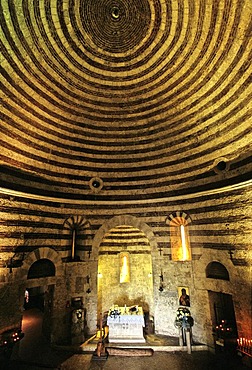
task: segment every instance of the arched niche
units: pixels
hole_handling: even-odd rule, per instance
[[[77,260],[81,259],[81,253],[83,258],[85,252],[89,250],[89,254],[91,253],[91,249],[88,246],[88,241],[91,237],[91,227],[90,223],[84,216],[80,215],[71,215],[63,222],[62,239],[61,243],[63,247],[66,247],[67,253],[66,257],[73,260]]]
[[[224,265],[217,261],[213,261],[209,263],[206,268],[206,277],[216,279],[229,281],[230,280],[228,271]]]
[[[56,272],[55,266],[53,262],[46,258],[42,258],[34,262],[29,269],[27,276],[27,279],[34,279],[52,276],[55,276],[55,270]]]
[[[114,217],[103,225],[96,234],[93,246],[93,252],[95,249],[97,256],[97,270],[98,274],[97,283],[97,313],[106,312],[114,303],[120,306],[138,304],[142,307],[144,311],[153,315],[153,272],[152,253],[157,253],[157,247],[153,233],[149,226],[142,222],[138,219],[129,215],[122,215]]]
[[[28,254],[28,255],[24,260],[22,267],[19,272],[19,279],[25,281],[27,280],[29,271],[31,267],[34,263],[43,259],[49,260],[54,266],[55,267],[55,271],[54,275],[49,277],[51,279],[55,280],[56,277],[61,276],[64,274],[61,257],[60,256],[56,251],[51,248],[46,247],[43,247],[36,249]],[[30,282],[32,282],[32,279],[29,279]]]
[[[192,258],[190,243],[189,225],[191,221],[190,215],[182,211],[178,211],[169,215],[166,220],[166,224],[168,224],[170,233],[171,253],[171,257],[173,261],[190,261]]]
[[[144,233],[149,242],[150,247],[152,256],[158,254],[157,243],[156,239],[152,230],[148,225],[141,220],[133,216],[125,214],[127,215],[122,215],[116,216],[109,220],[104,222],[104,223],[96,233],[93,240],[92,247],[92,256],[97,261],[99,252],[100,245],[105,236],[106,233],[113,228],[124,225],[131,225],[136,228],[137,228]]]

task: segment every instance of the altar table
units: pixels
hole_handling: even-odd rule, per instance
[[[107,323],[109,327],[109,342],[122,343],[144,343],[145,339],[143,335],[143,328],[145,325],[144,321],[144,317],[142,307],[138,307],[138,311],[130,313],[129,307],[116,307],[120,314],[115,316],[111,315],[111,309],[109,312]]]

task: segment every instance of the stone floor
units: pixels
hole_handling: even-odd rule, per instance
[[[15,359],[5,360],[0,358],[0,370],[46,370],[50,369],[57,370],[97,370],[101,369],[108,370],[169,370],[247,370],[252,368],[243,364],[240,358],[236,357],[217,356],[205,351],[197,351],[190,354],[183,352],[154,352],[153,356],[149,357],[139,357],[110,356],[103,360],[98,360],[91,354],[76,354],[63,352],[56,352],[53,357],[51,352],[48,357],[44,352],[43,358],[23,359]]]
[[[138,348],[155,348],[151,355],[147,356],[138,355],[129,357],[124,355],[108,355],[108,357],[100,359],[95,355],[95,351],[97,344],[95,340],[88,343],[89,347],[81,348],[77,350],[72,347],[51,347],[43,336],[39,335],[41,322],[39,312],[34,311],[32,319],[27,318],[25,328],[25,336],[14,349],[9,360],[0,355],[0,370],[45,370],[50,369],[57,370],[97,370],[101,369],[108,370],[247,370],[252,368],[249,364],[245,365],[241,357],[224,353],[212,354],[198,344],[192,347],[192,354],[187,353],[187,350],[181,351],[177,339],[163,336],[151,336],[147,337],[147,342]],[[105,345],[108,346],[113,346],[112,342]],[[134,350],[139,347],[133,345]]]

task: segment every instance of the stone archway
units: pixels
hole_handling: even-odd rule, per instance
[[[42,287],[45,291],[47,286],[49,288],[51,297],[50,299],[51,305],[52,303],[53,287],[55,286],[57,277],[62,276],[63,274],[63,268],[61,259],[58,253],[54,250],[50,248],[46,247],[42,247],[36,249],[28,254],[28,256],[24,259],[22,267],[18,273],[18,278],[21,283],[21,291],[25,292],[26,288],[30,289]],[[50,271],[41,271],[42,267],[39,267],[42,263],[43,267],[44,265],[50,266]],[[19,298],[22,303],[23,296]],[[33,271],[34,267],[37,272]],[[39,270],[37,268],[38,266]]]
[[[157,244],[155,236],[150,226],[144,222],[140,219],[131,215],[126,214],[122,215],[116,216],[109,220],[105,221],[96,233],[92,245],[92,255],[95,260],[98,260],[99,247],[102,240],[106,232],[115,227],[121,225],[130,225],[136,227],[144,233],[148,239],[150,245],[151,251],[152,256],[158,256]]]
[[[29,294],[29,304],[23,306],[27,312],[24,312],[23,317],[22,326],[26,326],[26,322],[30,321],[28,312],[30,309],[30,315],[37,315],[37,320],[33,320],[33,322],[38,321],[39,317],[41,322],[40,329],[36,328],[30,329],[30,333],[34,332],[34,335],[38,335],[38,331],[50,341],[53,328],[53,317],[52,317],[54,297],[55,293],[56,280],[58,277],[63,275],[63,270],[61,258],[57,252],[50,248],[41,247],[29,253],[25,259],[19,273],[22,281],[23,289],[21,289],[21,295],[26,289]]]
[[[122,215],[113,218],[101,227],[96,236],[94,242],[95,246],[93,249],[97,254],[98,275],[97,282],[97,311],[98,315],[107,311],[114,303],[120,306],[137,304],[141,305],[148,316],[153,314],[153,283],[152,256],[157,250],[154,236],[149,226],[134,217],[127,215]],[[128,274],[127,279],[122,279],[121,272],[123,265],[121,258],[128,258]]]
[[[46,259],[50,261],[54,264],[55,268],[55,275],[56,276],[52,279],[55,280],[55,277],[59,276],[63,275],[63,268],[61,258],[59,254],[54,250],[50,248],[46,247],[42,247],[36,249],[28,254],[28,256],[24,259],[22,267],[20,271],[20,279],[26,281],[30,267],[32,266],[32,264],[42,259]]]

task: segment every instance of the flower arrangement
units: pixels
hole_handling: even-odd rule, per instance
[[[180,328],[191,328],[194,324],[194,320],[192,317],[189,309],[185,307],[179,307],[176,313],[175,324],[174,322],[175,327]]]
[[[109,313],[109,315],[110,317],[115,319],[116,318],[121,315],[121,312],[118,306],[116,305],[114,305],[113,308],[110,308]]]

